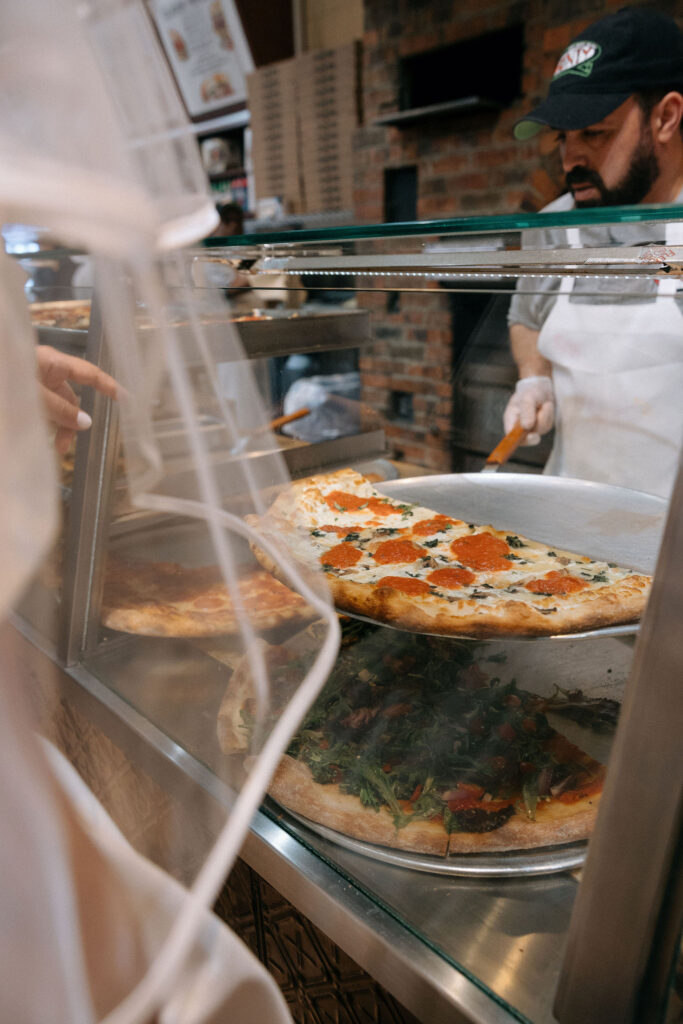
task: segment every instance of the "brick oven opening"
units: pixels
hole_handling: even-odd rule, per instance
[[[522,94],[522,78],[524,35],[524,26],[519,22],[503,29],[490,32],[446,46],[399,59],[399,109],[405,111],[458,101],[484,101],[502,107],[511,103]]]

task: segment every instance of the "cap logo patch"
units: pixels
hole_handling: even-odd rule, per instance
[[[585,78],[592,73],[595,62],[602,52],[600,45],[589,41],[577,41],[570,45],[564,52],[560,58],[552,76],[553,80],[567,74],[575,74]]]

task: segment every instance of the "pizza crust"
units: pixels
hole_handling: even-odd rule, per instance
[[[267,792],[282,806],[311,821],[358,840],[403,851],[444,857],[448,855],[497,852],[539,848],[586,839],[592,832],[600,800],[599,792],[567,804],[556,801],[538,803],[535,821],[530,820],[523,809],[516,809],[515,814],[502,826],[489,832],[454,832],[448,835],[440,821],[414,820],[398,830],[386,806],[377,810],[363,806],[356,796],[342,792],[337,784],[322,785],[316,782],[308,766],[285,754],[277,769]]]
[[[451,602],[429,595],[423,598],[417,598],[389,588],[374,587],[348,580],[328,578],[335,605],[339,610],[361,614],[378,622],[418,632],[470,637],[482,639],[509,636],[541,636],[590,630],[613,624],[616,620],[624,624],[638,621],[643,610],[644,596],[650,581],[643,577],[630,577],[619,586],[607,591],[587,592],[582,601],[563,605],[545,598],[545,610],[518,601],[490,598],[486,602],[459,600]]]
[[[385,806],[376,810],[363,806],[357,796],[342,792],[337,784],[320,785],[315,781],[308,766],[285,755],[277,768],[268,791],[271,796],[286,808],[303,817],[351,837],[371,843],[396,849],[445,857],[448,850],[448,837],[440,822],[415,821],[398,830]]]

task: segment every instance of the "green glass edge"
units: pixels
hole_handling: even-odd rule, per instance
[[[541,229],[555,227],[618,223],[683,220],[683,205],[660,205],[650,205],[593,208],[543,213],[521,213],[472,217],[460,217],[449,219],[364,225],[354,225],[325,229],[295,229],[206,239],[201,243],[207,247],[249,246],[282,243],[325,242],[379,238],[392,238],[439,235],[462,235],[475,233]]]

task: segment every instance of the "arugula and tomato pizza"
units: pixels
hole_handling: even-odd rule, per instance
[[[339,660],[275,772],[268,792],[283,806],[314,822],[369,843],[438,856],[535,848],[585,839],[592,829],[603,784],[605,768],[550,725],[546,712],[553,701],[496,677],[496,658],[487,658],[485,645],[408,633],[387,632],[383,627],[346,621]],[[218,738],[224,752],[248,751],[255,724],[256,700],[246,659],[236,667],[219,711]],[[317,647],[317,622],[280,646],[264,644],[263,651],[270,667],[272,694],[269,715],[275,722]],[[589,715],[589,703],[583,702],[582,714]]]
[[[540,543],[514,532],[463,520],[381,495],[362,475],[347,469],[295,482],[279,495],[264,517],[248,516],[255,528],[267,534],[271,525],[287,540],[291,551],[300,561],[321,566],[329,582],[337,609],[417,632],[484,638],[519,635],[538,636],[575,632],[637,621],[643,612],[652,578],[633,570]],[[271,572],[278,570],[255,544],[254,554]]]

